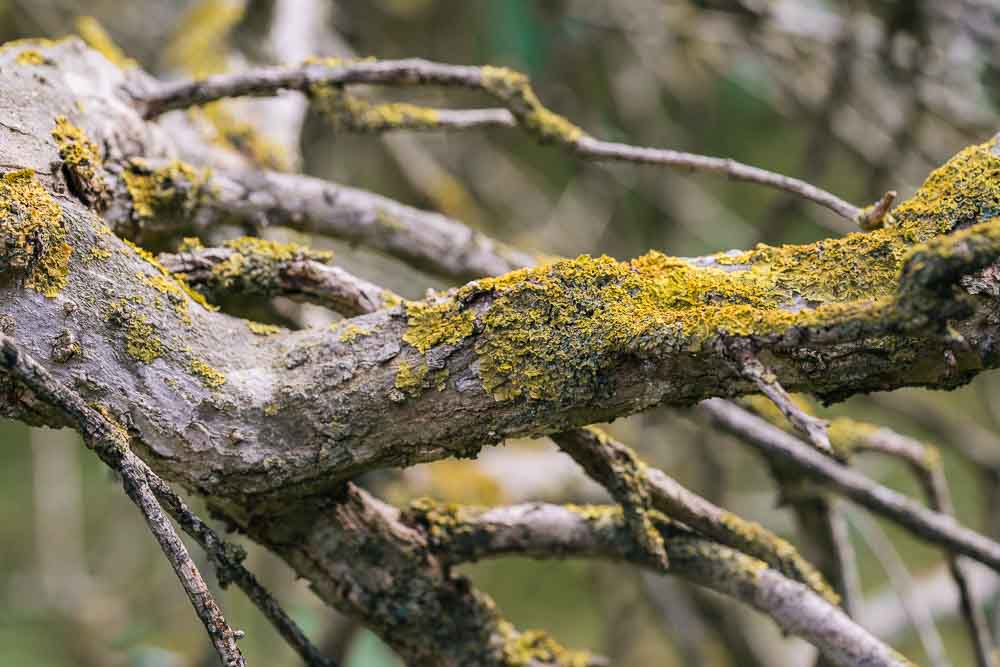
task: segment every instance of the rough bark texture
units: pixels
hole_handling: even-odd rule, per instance
[[[997,211],[1000,164],[988,145],[970,148],[932,178],[918,196],[897,210],[898,226],[796,248],[768,249],[683,260],[652,254],[624,264],[607,258],[567,260],[468,285],[448,295],[397,305],[325,330],[267,333],[193,298],[183,282],[109,230],[97,211],[107,208],[109,219],[129,222],[134,236],[227,196],[199,183],[198,173],[177,161],[174,139],[132,107],[128,92],[151,84],[139,70],[121,70],[75,40],[7,45],[0,53],[0,148],[3,152],[0,239],[0,328],[54,375],[128,430],[153,470],[201,495],[237,526],[281,555],[330,603],[360,616],[414,664],[510,664],[510,633],[487,600],[450,572],[391,511],[344,483],[361,472],[474,453],[509,437],[552,433],[629,414],[660,403],[680,406],[757,389],[728,364],[719,339],[738,335],[751,341],[761,360],[785,388],[835,399],[857,393],[912,385],[956,386],[999,361],[998,284],[989,272],[971,283],[965,311],[917,307],[952,297],[959,277],[995,256],[991,231],[937,244],[936,237],[989,220]],[[64,419],[8,376],[0,375],[0,414],[37,424],[64,425]],[[496,265],[462,256],[456,259],[455,275],[496,272]],[[451,637],[454,655],[429,654],[427,637]],[[951,335],[943,335],[945,317],[956,317]],[[260,249],[281,261],[283,248]],[[228,265],[236,274],[257,267]],[[478,249],[474,237],[459,247]],[[540,662],[569,664],[562,656]]]

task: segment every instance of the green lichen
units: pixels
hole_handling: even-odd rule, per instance
[[[567,119],[545,108],[531,87],[528,76],[505,67],[483,66],[481,70],[482,85],[485,90],[506,104],[519,119],[523,126],[534,133],[544,141],[554,141],[566,144],[572,144],[585,135],[582,130]]]
[[[217,389],[226,383],[226,376],[220,371],[214,368],[202,360],[196,358],[191,360],[190,364],[190,368],[193,373],[198,376],[204,386],[211,389]]]
[[[68,243],[61,207],[37,179],[34,170],[26,169],[4,174],[0,179],[0,274],[10,271],[23,280],[23,284],[50,298],[54,298],[66,286],[72,248]]]
[[[256,335],[261,336],[267,336],[279,333],[282,331],[281,327],[274,325],[261,323],[247,320],[246,325],[249,330]]]
[[[403,337],[404,341],[423,353],[433,347],[443,344],[457,344],[473,333],[475,321],[475,313],[470,310],[463,309],[455,302],[450,300],[439,303],[415,302],[407,302],[406,308],[408,327]]]
[[[123,51],[119,48],[100,22],[92,16],[79,16],[75,22],[76,32],[89,47],[99,52],[108,60],[121,68],[131,68],[137,66],[137,62],[125,55]]]
[[[133,205],[133,219],[140,224],[145,221],[161,215],[187,217],[209,193],[204,185],[208,172],[202,172],[183,162],[175,160],[160,168],[154,168],[142,159],[131,159],[122,174]]]
[[[719,335],[758,336],[784,333],[793,327],[813,328],[853,321],[878,321],[891,315],[902,266],[920,244],[968,222],[989,218],[1000,212],[1000,161],[986,144],[968,148],[932,174],[916,196],[895,210],[895,226],[800,246],[760,246],[747,252],[724,253],[696,262],[652,252],[628,262],[582,256],[475,282],[459,290],[453,298],[407,305],[409,327],[403,339],[422,352],[442,343],[457,343],[477,329],[476,346],[484,388],[500,401],[522,397],[556,402],[576,391],[592,395],[615,390],[610,379],[622,356],[644,356],[666,351],[700,353]],[[477,318],[470,306],[481,301],[489,304]]]

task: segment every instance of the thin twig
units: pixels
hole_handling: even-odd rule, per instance
[[[889,212],[897,196],[896,190],[889,190],[873,205],[862,210],[857,219],[858,224],[862,230],[868,231],[892,224],[893,218]]]
[[[152,491],[150,481],[153,474],[143,462],[131,452],[125,432],[107,423],[97,411],[87,405],[81,397],[52,378],[44,368],[28,356],[20,352],[15,342],[7,336],[0,335],[0,363],[42,399],[57,407],[79,423],[87,443],[107,465],[120,474],[125,492],[141,511],[149,527],[173,569],[225,667],[243,667],[247,664],[236,643],[238,635],[227,623],[204,580]]]
[[[921,485],[931,509],[954,518],[955,513],[940,454],[934,447],[886,428],[844,417],[838,417],[830,422],[828,431],[833,448],[847,461],[857,452],[875,452],[902,460],[912,471]],[[981,606],[975,600],[968,574],[960,559],[949,550],[945,550],[945,558],[959,594],[959,608],[965,622],[979,667],[991,667],[992,638]],[[790,425],[766,409],[756,397],[749,397],[738,401],[759,416],[786,430]]]
[[[205,625],[214,644],[233,641],[235,634],[225,622],[206,587],[202,590],[197,585],[201,578],[189,557],[184,561],[187,552],[170,525],[161,511],[165,508],[183,530],[201,546],[215,565],[221,583],[236,582],[309,667],[336,667],[336,663],[322,656],[266,589],[261,586],[254,575],[241,565],[242,549],[228,543],[189,509],[181,497],[128,448],[126,434],[108,417],[91,407],[76,393],[60,383],[35,361],[20,351],[12,339],[0,334],[0,361],[40,397],[62,410],[78,423],[87,443],[105,463],[120,473],[127,492],[143,513],[177,571],[176,559],[184,572],[177,572],[194,604],[201,605],[211,613],[212,626]],[[225,665],[243,665],[244,661],[231,662],[221,653]],[[188,588],[189,584],[197,595],[197,603]]]
[[[859,504],[896,522],[918,537],[979,561],[1000,573],[1000,544],[956,522],[954,518],[925,508],[911,499],[879,484],[806,445],[787,433],[734,404],[720,399],[708,399],[699,404],[700,409],[709,416],[714,424],[732,433],[770,456],[779,458]]]
[[[735,339],[723,343],[726,355],[744,378],[753,381],[764,395],[768,397],[795,428],[820,450],[829,454],[834,454],[827,432],[827,422],[809,414],[799,407],[778,381],[775,375],[763,365],[752,351],[749,340]]]
[[[870,428],[857,439],[856,446],[859,450],[879,451],[900,457],[908,463],[921,483],[929,506],[936,511],[954,518],[955,512],[940,456],[936,448],[929,446],[886,428]],[[993,667],[992,649],[993,643],[983,609],[976,603],[968,573],[960,558],[947,549],[945,555],[949,571],[960,594],[960,610],[965,622],[979,667]],[[858,423],[853,423],[854,431],[858,430]]]
[[[893,543],[877,523],[861,513],[855,513],[850,519],[889,579],[927,655],[932,667],[951,667],[942,640],[932,615],[916,601],[916,585],[901,556]]]
[[[795,547],[757,523],[746,520],[713,504],[703,497],[694,493],[660,470],[646,465],[628,447],[605,434],[588,428],[569,431],[551,436],[554,441],[582,467],[594,479],[606,487],[612,484],[613,464],[607,463],[627,457],[635,461],[636,477],[646,488],[652,507],[708,537],[763,561],[787,576],[803,583],[834,604],[838,603],[838,596],[815,568],[799,554]]]
[[[163,84],[149,93],[133,93],[135,103],[145,118],[150,119],[170,110],[188,108],[224,98],[246,96],[272,96],[281,90],[296,90],[313,94],[318,90],[351,84],[456,86],[481,90],[490,94],[508,109],[519,126],[542,141],[560,143],[583,159],[633,162],[710,172],[792,193],[825,207],[853,222],[860,221],[863,209],[804,181],[727,159],[605,141],[592,137],[566,119],[543,106],[524,75],[505,68],[460,66],[415,59],[397,60],[311,63],[296,67],[259,69],[249,72],[217,75],[203,79]],[[494,124],[505,125],[507,120],[487,109]],[[391,123],[380,123],[380,129],[391,129]]]

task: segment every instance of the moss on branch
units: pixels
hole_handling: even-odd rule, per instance
[[[933,173],[915,196],[895,210],[893,226],[797,246],[760,246],[745,252],[721,253],[699,261],[670,257],[654,251],[629,262],[585,255],[470,283],[446,300],[407,305],[408,329],[402,339],[421,352],[442,344],[456,344],[475,332],[483,386],[497,401],[523,397],[554,402],[568,397],[567,388],[578,387],[599,394],[610,390],[614,368],[622,356],[669,352],[703,353],[719,335],[768,336],[799,328],[818,328],[850,321],[868,321],[890,332],[901,271],[911,257],[939,251],[962,235],[931,241],[961,226],[992,218],[1000,211],[1000,162],[989,143],[967,148]],[[962,247],[974,246],[988,257],[991,231],[980,231]],[[477,311],[474,304],[485,301],[489,305]],[[968,260],[966,251],[956,263]]]

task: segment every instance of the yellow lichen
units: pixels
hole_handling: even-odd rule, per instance
[[[33,49],[26,49],[17,54],[15,59],[17,63],[24,65],[32,65],[34,66],[48,64],[52,62],[39,52]]]
[[[187,253],[205,249],[200,239],[196,237],[184,237],[178,247],[177,252],[180,253]]]
[[[138,360],[149,363],[163,355],[164,349],[162,344],[155,334],[157,330],[140,314],[133,314],[129,316],[126,334],[126,350],[129,355]]]
[[[505,664],[515,667],[524,667],[537,664],[549,664],[561,667],[587,667],[591,662],[591,654],[586,651],[573,651],[562,646],[543,630],[528,630],[518,634],[508,622],[502,622],[501,632],[506,636],[503,649]]]
[[[207,193],[203,186],[207,176],[207,172],[201,172],[186,163],[175,160],[160,168],[153,168],[145,160],[133,159],[128,164],[122,175],[133,204],[133,216],[139,223],[163,213],[179,215],[189,214]]]
[[[259,336],[268,336],[281,332],[281,327],[274,325],[261,323],[247,320],[246,325],[250,331]]]
[[[195,358],[190,361],[190,368],[193,373],[198,376],[204,386],[214,389],[218,388],[225,384],[226,380],[226,376],[220,371],[214,368],[200,359]]]
[[[783,333],[793,327],[812,328],[886,317],[895,297],[901,268],[918,244],[968,222],[1000,212],[1000,161],[986,144],[965,150],[931,176],[915,198],[895,209],[896,226],[800,246],[758,247],[747,252],[718,254],[698,261],[669,257],[654,251],[628,262],[582,256],[471,283],[450,299],[407,304],[408,329],[403,339],[422,352],[442,343],[456,343],[480,328],[476,344],[483,387],[499,400],[523,397],[539,400],[558,400],[570,391],[607,392],[614,390],[608,377],[622,355],[640,355],[665,350],[699,352],[718,335],[762,335]],[[485,298],[489,305],[477,318],[469,304]],[[935,205],[924,202],[933,196]]]
[[[174,287],[178,288],[191,299],[207,310],[214,311],[218,308],[208,303],[202,295],[191,288],[180,274],[173,274],[165,267],[148,251],[126,239],[122,239],[126,247],[130,249],[157,270],[162,277],[172,282],[171,287],[155,288],[163,293],[172,292]],[[163,281],[156,281],[162,285]]]
[[[339,338],[340,342],[349,343],[360,337],[370,335],[371,332],[369,328],[360,326],[353,324],[347,324],[340,333]]]
[[[70,122],[66,116],[59,115],[55,120],[55,125],[51,133],[57,144],[60,156],[75,178],[74,186],[88,203],[92,201],[100,203],[106,197],[107,187],[103,179],[103,163],[98,146],[90,139],[83,130]]]
[[[107,59],[114,64],[122,68],[128,68],[137,66],[136,61],[128,57],[124,53],[115,43],[109,34],[97,19],[91,16],[78,16],[75,22],[76,32],[88,46],[102,54]]]
[[[443,344],[456,344],[473,333],[475,321],[475,312],[462,309],[453,301],[446,301],[441,303],[407,302],[406,308],[408,327],[402,339],[422,353],[435,346]]]
[[[394,384],[395,388],[406,394],[412,396],[418,395],[424,381],[428,374],[429,369],[426,363],[421,363],[414,366],[404,360],[399,363],[397,369],[397,373]]]
[[[316,106],[329,120],[335,130],[378,133],[390,130],[430,130],[439,127],[439,114],[435,109],[404,103],[390,103],[374,104],[364,99],[345,92],[341,86],[333,85],[315,85],[310,90],[310,96]]]
[[[280,293],[285,269],[288,263],[307,260],[322,262],[329,262],[333,256],[332,252],[315,250],[292,243],[284,243],[252,237],[243,237],[227,241],[223,245],[235,252],[213,266],[207,285],[208,289],[231,290],[237,288],[245,294],[265,294]]]
[[[458,503],[491,506],[504,502],[505,496],[502,485],[495,479],[484,472],[478,462],[470,460],[444,459],[427,465],[429,487],[428,491],[432,496],[448,498]]]
[[[528,78],[523,74],[505,67],[483,66],[481,70],[482,84],[484,89],[508,105],[525,127],[533,132],[544,141],[556,141],[570,145],[585,135],[583,131],[567,119],[551,111],[544,107],[531,87]]]
[[[94,245],[89,250],[90,257],[95,260],[105,260],[111,257],[112,253],[109,249],[100,246]]]
[[[72,247],[66,242],[67,236],[60,206],[37,179],[33,170],[25,169],[4,174],[0,181],[0,273],[9,270],[24,277],[24,284],[49,298],[55,297],[66,284]]]

